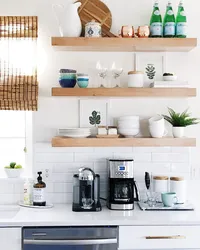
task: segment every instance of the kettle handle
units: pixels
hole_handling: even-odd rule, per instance
[[[134,181],[134,185],[136,196],[136,198],[134,198],[134,201],[140,201],[140,198],[138,185],[136,181]]]
[[[58,8],[63,9],[65,8],[64,5],[58,4],[52,4],[52,9],[54,13],[55,17],[59,27],[59,30],[61,37],[64,37],[64,33],[59,19],[57,13],[56,9]]]

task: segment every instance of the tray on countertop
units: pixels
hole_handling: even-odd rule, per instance
[[[47,202],[46,206],[39,206],[27,205],[22,202],[19,202],[19,206],[28,208],[41,209],[48,209],[53,208],[53,204],[48,204]]]
[[[194,207],[191,203],[187,202],[186,204],[177,204],[173,207],[166,207],[162,204],[164,203],[157,203],[156,206],[151,207],[147,204],[149,203],[143,202],[138,202],[138,205],[141,210],[146,211],[194,211]]]

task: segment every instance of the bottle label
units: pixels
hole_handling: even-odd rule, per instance
[[[180,22],[178,23],[177,24],[176,31],[176,35],[179,36],[186,36],[187,34],[187,24],[184,22]]]
[[[163,24],[159,22],[155,22],[151,24],[150,29],[151,36],[162,36],[163,30],[162,25]]]
[[[165,24],[164,31],[164,35],[167,36],[175,36],[175,23],[173,22],[168,22]]]
[[[185,11],[181,11],[180,14],[181,16],[185,16]]]
[[[159,16],[160,15],[160,11],[159,10],[155,10],[157,11],[154,11],[154,15]]]
[[[170,16],[174,14],[175,13],[171,10],[168,10],[167,13],[167,15],[171,15]]]
[[[41,202],[45,202],[46,201],[45,198],[45,188],[34,188],[33,191],[33,202],[39,202],[37,203]]]

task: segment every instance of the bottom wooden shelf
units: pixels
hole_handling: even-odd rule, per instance
[[[75,138],[77,139],[71,138],[61,137],[57,136],[59,137],[54,137],[52,140],[52,147],[167,147],[165,146],[174,147],[195,147],[196,145],[196,139],[192,138],[138,138],[105,138]]]

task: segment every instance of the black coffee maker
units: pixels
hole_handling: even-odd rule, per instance
[[[79,174],[75,174],[74,176],[73,195],[73,201],[72,210],[76,212],[100,211],[101,211],[100,194],[100,176],[94,173],[92,169],[88,168],[80,168],[79,170]]]
[[[139,195],[136,183],[134,179],[133,164],[133,159],[118,159],[120,160],[114,159],[110,159],[109,162],[108,170],[109,180],[109,186],[107,204],[108,208],[112,210],[133,210],[134,208],[134,201],[139,201]]]

